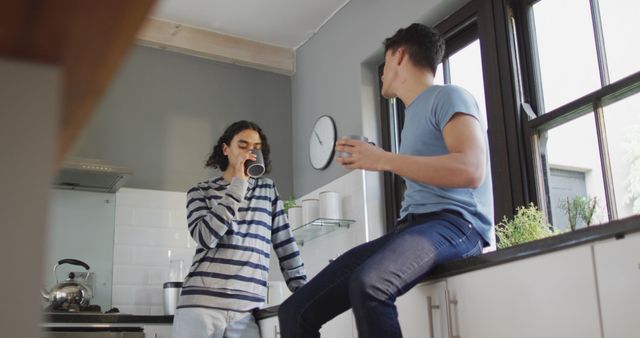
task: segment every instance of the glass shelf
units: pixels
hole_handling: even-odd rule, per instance
[[[293,229],[293,234],[298,244],[302,245],[306,242],[336,230],[339,228],[348,228],[351,224],[355,223],[355,220],[343,219],[334,219],[318,218],[311,222],[302,225]]]

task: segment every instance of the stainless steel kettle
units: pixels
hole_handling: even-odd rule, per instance
[[[81,266],[89,271],[89,265],[79,260],[73,259],[62,259],[54,266],[53,271],[56,281],[56,285],[52,287],[50,292],[43,288],[41,291],[42,296],[49,304],[48,309],[54,311],[67,311],[72,312],[79,311],[89,305],[89,302],[93,295],[92,290],[86,284],[86,277],[81,281],[76,280],[73,272],[69,273],[68,278],[62,282],[58,282],[57,273],[57,268],[61,265],[68,264]]]

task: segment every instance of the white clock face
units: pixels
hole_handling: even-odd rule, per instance
[[[329,164],[334,152],[336,137],[336,132],[335,125],[331,117],[324,115],[317,120],[311,132],[309,143],[309,151],[311,164],[316,169],[324,169]]]

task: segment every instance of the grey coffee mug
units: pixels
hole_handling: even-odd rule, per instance
[[[250,160],[245,161],[245,169],[248,176],[256,178],[262,176],[265,172],[266,168],[265,168],[263,155],[260,149],[252,149],[251,151],[256,157],[256,161]]]
[[[368,138],[366,136],[358,135],[350,135],[341,137],[343,139],[348,139],[359,140],[364,142],[368,142]],[[337,151],[336,154],[337,157],[343,157],[341,158],[351,157],[351,153],[346,151]]]

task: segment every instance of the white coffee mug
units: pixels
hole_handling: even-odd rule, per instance
[[[344,136],[340,138],[343,139],[349,139],[361,141],[366,142],[368,143],[368,139],[366,136],[358,135],[350,135],[348,136]],[[347,157],[351,157],[351,153],[347,151],[337,151],[336,154],[337,157],[343,157],[343,158]]]
[[[294,206],[289,208],[287,213],[288,215],[288,220],[289,224],[292,229],[295,229],[302,225],[302,207],[298,206]]]
[[[334,219],[341,219],[342,217],[341,199],[339,193],[334,191],[324,191],[319,194],[319,215],[321,218]]]
[[[318,213],[318,203],[319,203],[318,199],[306,199],[302,201],[302,224],[306,224],[311,222],[318,218],[319,214]]]

